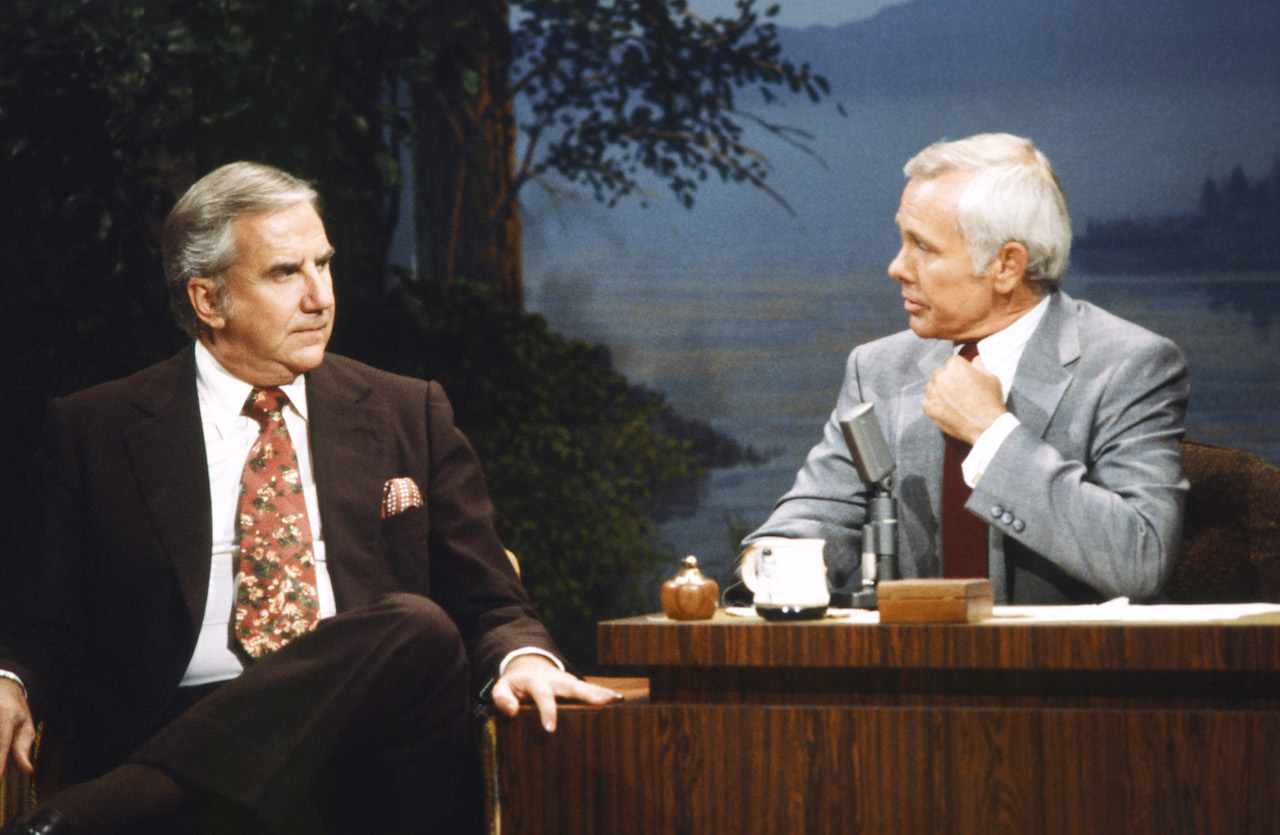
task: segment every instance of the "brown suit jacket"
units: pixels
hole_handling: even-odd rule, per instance
[[[195,382],[194,352],[188,348],[166,361],[123,379],[94,387],[51,404],[30,493],[37,508],[22,515],[23,541],[5,555],[0,581],[0,666],[23,676],[38,714],[60,706],[70,709],[73,771],[87,776],[119,762],[150,734],[188,666],[203,613],[209,574],[211,531],[209,484]],[[555,651],[551,638],[537,618],[492,526],[493,511],[476,456],[452,419],[452,410],[440,385],[390,374],[331,354],[307,378],[311,442],[329,568],[339,611],[359,607],[392,590],[428,595],[445,608],[459,626],[478,680],[492,676],[505,653],[526,645]],[[407,474],[423,488],[425,507],[384,525],[379,514],[384,480]]]

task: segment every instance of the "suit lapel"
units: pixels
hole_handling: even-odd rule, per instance
[[[914,576],[931,576],[942,571],[938,553],[938,541],[943,444],[941,431],[924,413],[921,407],[924,387],[934,369],[943,364],[951,351],[951,343],[929,339],[916,364],[917,374],[906,381],[897,394],[891,410],[894,415],[895,451],[898,477],[897,496],[908,512],[900,512],[901,557],[915,562]]]
[[[940,472],[943,448],[941,430],[924,413],[920,405],[924,395],[923,390],[932,372],[944,363],[953,350],[948,341],[930,340],[929,347],[925,350],[917,364],[917,376],[907,381],[898,394],[899,406],[895,409],[901,441],[902,471],[927,473]]]
[[[1038,437],[1043,437],[1052,418],[1073,377],[1068,367],[1080,357],[1079,333],[1074,319],[1070,313],[1070,298],[1058,291],[1051,296],[1044,318],[1028,342],[1018,366],[1010,393],[1008,407],[1024,426]]]
[[[370,544],[379,542],[381,494],[385,474],[395,468],[390,460],[389,419],[383,408],[367,403],[371,387],[335,369],[328,361],[306,376],[311,450],[328,566],[340,610],[366,601],[360,598],[361,584],[349,581],[354,576],[361,576],[371,563]]]
[[[127,454],[154,525],[174,567],[183,598],[197,631],[201,622],[208,589],[212,525],[207,462],[195,382],[194,352],[189,348],[157,368],[157,373],[133,397],[141,418],[123,432]]]

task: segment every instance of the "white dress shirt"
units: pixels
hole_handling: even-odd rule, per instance
[[[183,686],[204,684],[231,679],[243,672],[243,663],[230,646],[230,620],[235,607],[236,515],[244,462],[260,432],[260,424],[241,413],[253,386],[235,377],[220,364],[202,343],[195,343],[198,395],[209,471],[213,527],[211,572],[203,622],[192,659],[182,681]],[[321,618],[332,616],[337,608],[326,559],[309,438],[305,377],[300,375],[291,383],[280,387],[291,401],[283,414],[297,458],[313,543]],[[542,655],[563,671],[564,664],[552,654],[530,647],[511,651],[498,666],[500,676],[514,657],[526,654]]]
[[[998,378],[1006,403],[1021,358],[1028,341],[1047,310],[1048,294],[1035,307],[1004,329],[981,340],[977,344],[978,354],[987,370]],[[965,481],[971,488],[976,485],[1000,446],[1020,423],[1011,413],[1005,413],[983,432],[974,443],[971,450],[962,463],[962,473]]]
[[[234,610],[237,549],[236,515],[244,463],[262,428],[257,421],[241,413],[253,386],[235,377],[218,362],[203,344],[195,343],[198,395],[209,473],[212,515],[212,550],[211,573],[203,621],[194,654],[181,684],[197,685],[235,678],[244,668],[239,656],[230,648],[229,623]],[[294,382],[280,387],[291,401],[282,414],[297,456],[313,546],[321,618],[332,616],[337,609],[328,571],[309,441],[305,377],[299,376]]]

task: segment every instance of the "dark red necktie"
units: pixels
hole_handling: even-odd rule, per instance
[[[964,506],[972,491],[963,478],[961,463],[971,450],[970,445],[949,435],[945,435],[942,489],[942,552],[944,577],[959,578],[988,577],[987,552],[987,527],[979,517],[966,511]],[[965,343],[958,355],[971,362],[978,353],[975,343]]]

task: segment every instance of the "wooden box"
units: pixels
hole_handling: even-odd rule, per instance
[[[983,620],[992,616],[993,594],[991,582],[987,579],[922,579],[884,580],[877,585],[877,601],[881,623],[969,623]]]

